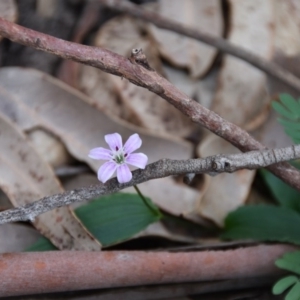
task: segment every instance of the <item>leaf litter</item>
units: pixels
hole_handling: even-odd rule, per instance
[[[37,200],[43,197],[63,192],[62,188],[50,166],[43,160],[29,143],[25,135],[0,112],[0,124],[1,132],[0,137],[1,141],[0,162],[0,187],[7,195],[14,206],[19,206],[27,204]],[[100,250],[101,246],[84,228],[80,222],[74,217],[71,211],[68,207],[61,207],[41,215],[31,220],[34,226],[54,244],[60,249],[79,250]]]
[[[86,162],[96,173],[101,163],[88,158],[89,150],[96,147],[107,147],[103,136],[108,133],[119,132],[125,139],[134,133],[138,133],[143,141],[140,151],[147,154],[150,163],[166,157],[173,159],[186,159],[192,156],[192,148],[190,144],[179,139],[166,134],[155,134],[121,121],[119,118],[115,118],[95,109],[89,105],[87,97],[59,81],[41,72],[34,70],[15,68],[2,68],[0,72],[0,110],[13,120],[22,129],[27,131],[37,127],[43,128],[55,135],[64,143],[71,155],[81,162]],[[165,178],[163,186],[160,180],[153,180],[140,185],[141,190],[145,190],[145,195],[149,197],[158,205],[170,213],[176,215],[183,215],[187,217],[198,197],[199,192],[190,187],[183,185],[179,185],[171,178]],[[192,217],[194,221],[200,222],[201,218]],[[169,192],[167,198],[162,190]],[[18,80],[10,80],[17,75]]]
[[[81,77],[77,86],[90,97],[85,97],[42,73],[36,71],[13,68],[1,69],[0,74],[0,110],[12,119],[27,134],[38,132],[50,133],[60,146],[66,146],[68,150],[77,160],[88,163],[94,171],[100,165],[87,159],[86,154],[89,149],[102,143],[104,134],[110,132],[121,132],[127,137],[134,132],[138,132],[143,138],[143,151],[150,153],[149,157],[154,161],[163,157],[183,159],[192,157],[192,149],[190,145],[168,135],[186,137],[193,131],[193,127],[182,122],[179,128],[165,121],[163,112],[171,110],[168,104],[152,108],[153,103],[165,102],[136,89],[125,81],[86,66],[80,66]],[[205,46],[202,50],[196,51],[197,46],[183,47],[177,57],[183,60],[177,62],[171,57],[173,48],[168,46],[166,38],[159,44],[153,40],[154,35],[151,28],[152,39],[147,36],[141,22],[132,21],[116,24],[129,17],[119,17],[110,21],[110,25],[102,26],[96,37],[95,45],[100,41],[106,47],[128,57],[132,48],[143,47],[151,65],[160,73],[168,76],[171,81],[176,80],[174,74],[180,72],[178,86],[191,97],[196,97],[200,103],[216,111],[226,118],[246,128],[250,124],[254,124],[251,129],[259,127],[266,120],[255,121],[256,116],[261,113],[269,99],[264,90],[266,86],[266,77],[258,71],[253,73],[248,63],[241,67],[231,61],[229,57],[225,56],[221,69],[217,68],[215,75],[219,73],[217,93],[213,98],[215,78],[206,85],[206,81],[217,53],[215,49]],[[229,2],[233,13],[229,17],[230,27],[229,40],[239,45],[245,46],[270,60],[273,44],[275,44],[275,60],[297,73],[299,46],[296,37],[299,33],[298,0],[278,1],[267,1],[252,11],[242,3],[233,0]],[[204,187],[199,191],[177,183],[171,177],[141,185],[141,190],[159,204],[162,208],[176,216],[183,216],[200,224],[203,216],[222,226],[226,213],[245,202],[254,175],[246,174],[225,174],[228,178],[220,176],[214,178],[206,177]],[[198,148],[198,155],[205,155],[235,150],[210,137],[203,138]],[[138,236],[160,235],[170,239],[180,240],[183,236],[169,231],[159,222],[150,226]],[[190,8],[196,5],[219,6],[219,1],[202,4],[198,1],[186,1],[175,5],[181,17],[193,21]],[[202,26],[206,22],[221,37],[223,33],[221,9],[217,8],[215,14],[196,24]],[[157,46],[161,55],[172,64],[188,69],[193,77],[204,77],[204,81],[188,77],[185,71],[174,69],[170,71],[162,66],[158,56]],[[273,147],[278,141],[278,130],[272,135],[267,129],[259,133],[262,139],[268,138],[267,145]],[[263,45],[258,41],[256,50],[251,43],[252,33],[268,42]],[[59,160],[59,153],[55,161],[48,160],[53,167],[70,162],[69,157]],[[274,5],[275,9],[275,18],[267,9]],[[122,25],[129,43],[124,41],[121,29]],[[272,86],[272,91],[282,90],[280,85]],[[182,47],[190,44],[176,42],[175,46]],[[285,145],[290,142],[280,138],[280,144]],[[88,183],[80,179],[74,186]],[[275,36],[272,36],[272,25],[275,21]],[[168,31],[154,29],[163,33],[173,34]],[[237,189],[234,197],[229,190]],[[202,54],[202,61],[197,58],[197,53]],[[129,38],[126,27],[131,30]],[[263,32],[256,31],[259,26]],[[228,73],[234,77],[229,80]],[[172,113],[172,119],[178,117]],[[117,40],[123,42],[119,46]],[[270,112],[266,109],[265,116]],[[242,17],[247,12],[247,18]],[[51,174],[51,180],[56,177]],[[233,201],[226,202],[231,197]]]

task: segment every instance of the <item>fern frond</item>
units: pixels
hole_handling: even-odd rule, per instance
[[[291,96],[287,94],[282,94],[279,96],[280,102],[273,102],[272,105],[273,109],[283,118],[278,119],[279,123],[284,127],[286,134],[290,136],[296,144],[300,144],[300,99],[296,100]]]

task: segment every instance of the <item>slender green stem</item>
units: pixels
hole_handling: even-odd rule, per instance
[[[154,213],[155,213],[155,215],[161,214],[159,210],[157,209],[156,211],[153,206],[149,204],[149,203],[141,192],[139,188],[138,189],[137,185],[134,185],[134,187],[136,191],[146,206]]]

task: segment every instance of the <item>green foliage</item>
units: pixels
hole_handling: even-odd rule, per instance
[[[246,206],[239,208],[235,211],[230,213],[225,220],[225,229],[222,237],[226,239],[251,239],[261,241],[267,241],[286,242],[300,245],[300,193],[286,184],[271,173],[265,170],[261,170],[260,173],[270,190],[272,194],[280,206],[266,205]],[[280,102],[272,102],[273,109],[278,112],[281,117],[278,121],[282,124],[286,132],[292,139],[296,143],[300,143],[300,99],[296,100],[291,96],[287,94],[280,94]],[[289,289],[289,290],[284,300],[300,300],[300,278],[293,275],[289,275],[279,280],[273,287],[273,294],[278,295]],[[275,262],[276,266],[278,267],[300,275],[300,251],[286,254]],[[299,163],[293,164],[299,169]]]
[[[281,206],[289,208],[294,210],[300,213],[300,192],[290,186],[274,175],[270,172],[264,169],[263,168],[260,172],[260,173],[265,182],[269,188],[272,194],[275,199]]]
[[[300,275],[300,251],[294,251],[296,252],[292,252],[284,254],[282,258],[278,259],[275,263],[277,267],[293,272],[299,275]]]
[[[293,275],[289,275],[277,281],[272,290],[273,294],[277,295],[282,293],[289,288],[290,288],[284,300],[300,300],[300,278]],[[297,252],[286,253],[282,258],[278,259],[275,263],[277,267],[287,270],[300,275],[300,251],[295,251]]]
[[[132,194],[118,193],[116,194],[101,197],[92,201],[87,204],[75,209],[75,213],[84,225],[101,243],[105,247],[119,243],[130,238],[144,229],[150,224],[155,222],[161,219],[162,215],[157,206],[156,207],[149,198],[145,198],[147,202],[146,205],[143,201],[137,194]],[[46,251],[56,249],[48,239],[43,238],[26,250],[28,251]]]
[[[273,102],[272,105],[273,109],[277,111],[279,115],[283,118],[279,118],[278,121],[282,124],[284,128],[286,133],[291,137],[296,144],[300,143],[300,99],[296,100],[291,96],[287,94],[282,94],[279,96],[280,102]]]
[[[139,232],[144,229],[150,224],[159,220],[162,216],[158,208],[152,203],[150,199],[145,198],[150,204],[152,209],[145,205],[139,196],[135,194],[129,194],[117,193],[119,194],[110,195],[99,198],[86,205],[80,207],[75,210],[76,214],[87,229],[101,242],[103,246],[109,246],[128,239]]]
[[[46,251],[59,250],[45,237],[40,237],[39,240],[25,250],[25,251],[29,252]]]
[[[256,205],[254,206],[244,206],[239,208],[233,212],[229,213],[225,220],[225,226],[224,231],[221,237],[225,239],[251,239],[261,241],[272,241],[293,243],[299,245],[300,245],[300,214],[290,209],[283,207],[279,207],[271,205]]]

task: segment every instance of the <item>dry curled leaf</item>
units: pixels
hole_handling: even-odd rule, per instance
[[[159,50],[163,57],[176,66],[188,68],[193,77],[198,77],[203,75],[208,71],[212,64],[217,53],[217,50],[200,42],[190,38],[185,37],[176,33],[160,29],[152,25],[149,25],[150,31],[158,44]],[[169,0],[158,0],[158,6],[155,10],[161,15],[181,23],[189,27],[197,29],[202,32],[221,37],[223,33],[223,23],[221,3],[219,0],[202,1],[196,0],[187,0],[183,1],[179,0],[173,0],[171,6]]]
[[[244,170],[240,170],[231,174],[225,173],[220,174],[214,177],[211,177],[205,174],[206,180],[206,189],[204,192],[203,197],[198,200],[197,212],[202,216],[210,219],[220,226],[222,226],[224,220],[228,213],[234,210],[245,203],[256,171]],[[211,135],[208,135],[198,148],[198,156],[201,157],[218,154],[233,154],[239,152],[235,147],[219,137]]]
[[[244,126],[256,117],[264,106],[268,99],[266,88],[266,77],[264,73],[258,70],[247,63],[231,56],[226,55],[223,61],[223,65],[219,75],[218,83],[219,82],[212,109],[226,119],[240,126]],[[255,54],[260,55],[263,59],[271,60],[274,41],[274,4],[273,0],[260,1],[260,0],[247,1],[229,0],[231,10],[230,29],[228,41],[239,46]],[[256,126],[261,125],[257,121]]]
[[[287,0],[283,1],[279,0],[274,0],[275,14],[275,47],[272,61],[274,62],[295,75],[295,76],[300,77],[300,3],[298,0]],[[264,125],[255,134],[256,138],[268,147],[273,148],[283,147],[293,143],[289,136],[285,133],[283,128],[277,120],[278,114],[272,110],[271,111],[268,118]],[[278,100],[277,94],[282,93],[287,93],[292,95],[297,99],[300,92],[275,79],[270,77],[268,81],[268,89],[272,98],[271,101],[275,101]]]
[[[19,206],[27,204],[46,196],[63,192],[62,188],[48,164],[43,161],[28,142],[26,138],[19,129],[0,112],[0,186],[12,202],[14,206]],[[100,244],[85,230],[81,224],[67,207],[62,207],[43,214],[32,220],[33,225],[54,244],[60,249],[87,250],[100,250]],[[0,94],[0,103],[3,99]]]
[[[179,136],[188,136],[194,128],[194,124],[185,116],[172,106],[155,94],[135,85],[124,79],[108,74],[104,74],[98,70],[92,70],[87,67],[83,67],[81,74],[81,89],[87,93],[101,105],[106,111],[121,117],[130,122],[151,130],[169,133]],[[116,17],[105,24],[98,32],[95,39],[95,45],[106,48],[124,56],[129,57],[133,48],[142,48],[147,57],[150,66],[160,74],[164,73],[158,55],[158,53],[151,40],[143,35],[142,28],[136,20],[128,17]],[[112,95],[114,90],[118,96]],[[94,77],[91,77],[92,73]]]
[[[89,150],[96,147],[107,147],[103,136],[109,133],[119,132],[125,140],[133,133],[138,133],[141,137],[143,142],[141,152],[146,153],[150,163],[163,158],[180,159],[191,158],[192,148],[189,144],[169,135],[155,135],[134,126],[130,126],[126,123],[108,116],[102,112],[95,109],[88,104],[89,100],[82,94],[53,78],[39,71],[19,68],[1,68],[0,73],[0,110],[13,120],[25,131],[37,127],[43,128],[59,137],[73,156],[79,160],[88,163],[95,172],[102,163],[88,158]],[[192,195],[193,199],[186,199],[191,203],[196,200],[196,195],[184,186],[180,187],[181,192],[171,193],[175,183],[171,183],[167,186],[156,180],[151,182],[151,187],[146,194],[155,202],[166,201],[164,189],[170,190],[172,198],[165,205],[171,209],[178,206],[188,212],[190,208],[180,204],[184,195]],[[143,183],[139,186],[144,190]]]

